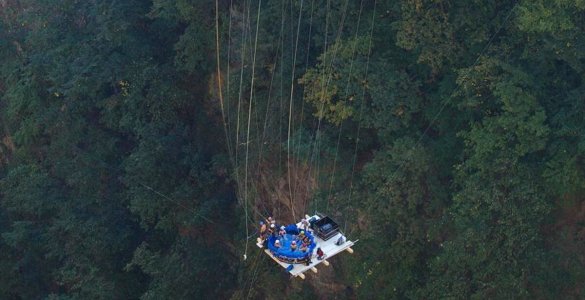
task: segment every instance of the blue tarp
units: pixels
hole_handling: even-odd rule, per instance
[[[300,250],[302,243],[298,238],[300,231],[294,223],[285,227],[286,234],[281,237],[273,235],[268,238],[268,248],[277,259],[286,262],[296,262],[301,263],[310,259],[316,246],[313,235],[306,230],[305,235],[311,240],[306,252]],[[293,240],[296,240],[297,244],[297,249],[293,251],[290,247]],[[277,239],[280,241],[281,247],[277,248],[273,245]]]

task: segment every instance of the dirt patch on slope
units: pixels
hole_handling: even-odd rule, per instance
[[[278,167],[269,162],[263,162],[258,169],[258,175],[255,179],[254,185],[257,194],[257,198],[254,204],[256,209],[264,215],[270,214],[276,218],[277,222],[285,224],[297,222],[306,214],[309,201],[317,187],[317,182],[312,175],[309,166],[292,158],[286,169],[282,174],[275,174]]]

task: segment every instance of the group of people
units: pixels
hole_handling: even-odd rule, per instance
[[[260,237],[262,241],[266,240],[267,237],[274,234],[276,231],[276,222],[272,217],[268,217],[268,219],[266,219],[266,222],[262,221],[260,221],[260,228],[259,233],[260,231]]]
[[[311,238],[306,234],[312,231],[310,227],[310,220],[306,217],[302,219],[298,227],[299,232],[298,235],[287,235],[286,227],[277,224],[274,218],[269,217],[265,220],[259,222],[260,226],[259,231],[259,244],[263,244],[266,248],[266,243],[269,237],[274,237],[274,247],[277,249],[283,249],[286,240],[293,238],[292,240],[288,245],[287,250],[294,252],[298,250],[302,252],[307,252],[312,242]],[[321,260],[325,258],[325,254],[319,246],[316,250],[316,255],[317,259]],[[306,263],[310,265],[310,256]]]
[[[274,244],[275,247],[279,249],[283,247],[281,241],[287,238],[286,233],[287,235],[285,226],[278,226],[276,222],[272,217],[268,217],[265,221],[260,221],[260,239],[262,243],[270,236],[276,237]],[[290,250],[295,252],[298,248],[301,251],[306,252],[311,243],[311,239],[304,233],[310,230],[310,225],[306,218],[302,218],[300,226],[300,231],[298,235],[293,235],[293,240],[290,244]]]
[[[264,241],[267,237],[272,235],[277,236],[281,236],[287,233],[284,226],[278,226],[275,221],[272,217],[268,217],[265,221],[259,221],[260,226],[259,233],[261,240]],[[306,218],[302,218],[300,229],[303,231],[310,231],[310,225]]]
[[[294,252],[298,249],[303,252],[306,252],[311,243],[310,239],[306,234],[305,236],[305,231],[301,231],[297,236],[293,235],[292,237],[293,239],[290,244],[290,250]],[[281,226],[278,236],[273,245],[278,249],[282,247],[281,240],[286,238],[286,232],[284,226]]]

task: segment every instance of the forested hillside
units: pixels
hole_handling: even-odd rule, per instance
[[[558,299],[579,299],[585,296],[585,0],[283,0],[279,1],[257,0],[0,0],[0,299]],[[302,279],[293,279],[255,246],[258,222],[271,215],[281,222],[291,222],[317,210],[335,218],[349,237],[359,240],[354,253],[331,258],[332,265]]]

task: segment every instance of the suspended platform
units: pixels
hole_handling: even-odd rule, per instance
[[[353,253],[352,247],[357,241],[352,241],[348,240],[339,229],[338,225],[329,217],[321,215],[315,215],[311,217],[305,216],[306,220],[310,220],[310,227],[307,231],[307,236],[309,236],[314,244],[307,251],[305,256],[301,258],[296,258],[286,257],[288,251],[279,251],[274,248],[274,243],[275,239],[281,240],[282,247],[289,247],[290,243],[286,241],[288,237],[275,237],[269,238],[263,244],[259,237],[257,245],[260,248],[265,248],[264,245],[268,248],[263,251],[293,276],[305,279],[305,272],[310,270],[316,274],[318,271],[316,266],[322,263],[326,266],[330,266],[328,259],[344,251]],[[298,227],[299,231],[303,229],[303,225],[301,222],[287,226],[287,233],[291,227]],[[318,259],[317,250],[319,247],[323,253],[322,259]],[[340,237],[344,243],[339,243]],[[298,249],[294,253],[301,253]]]

